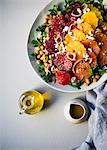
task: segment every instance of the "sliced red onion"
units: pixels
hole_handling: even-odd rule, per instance
[[[74,61],[76,60],[76,54],[71,52],[67,52],[67,54],[66,55],[69,60]],[[72,55],[72,59],[71,57]]]
[[[77,60],[74,64],[72,68],[72,71],[75,75],[75,68],[77,64],[81,61],[82,61],[82,59],[78,59],[80,60]]]
[[[71,14],[73,17],[80,17],[82,14],[82,12],[80,8],[75,9],[77,10],[78,14],[75,14],[74,12],[76,10],[73,10],[73,12]]]
[[[71,31],[72,26],[76,24],[76,22],[73,23],[69,26],[68,33],[72,32]]]
[[[92,58],[89,58],[89,64],[91,64],[92,60]]]

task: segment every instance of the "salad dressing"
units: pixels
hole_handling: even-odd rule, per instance
[[[84,109],[82,108],[83,107],[77,104],[71,104],[70,107],[70,111],[69,112],[72,118],[76,119],[80,119],[83,115],[84,113]]]

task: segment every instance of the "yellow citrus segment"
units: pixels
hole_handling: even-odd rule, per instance
[[[78,41],[81,41],[86,39],[86,37],[84,33],[82,31],[75,28],[75,29],[72,30],[73,36],[77,38]]]
[[[92,11],[95,13],[98,18],[102,20],[103,18],[101,14],[101,10],[100,12],[99,9],[93,6],[93,4],[88,4],[88,6],[91,10]]]
[[[89,11],[91,12],[88,12],[84,14],[83,14],[81,18],[85,20],[84,21],[93,26],[93,27],[97,27],[98,25],[98,19],[96,15],[93,11]]]
[[[68,34],[66,34],[65,39],[66,42],[69,43],[74,41],[74,39]]]
[[[79,59],[84,58],[82,57],[86,54],[86,50],[84,46],[81,42],[77,41],[74,41],[70,43],[66,46],[66,50],[69,52],[72,52],[77,54],[77,59]]]
[[[93,29],[91,25],[86,22],[82,23],[81,22],[81,26],[84,33],[87,34],[91,31],[93,31]]]

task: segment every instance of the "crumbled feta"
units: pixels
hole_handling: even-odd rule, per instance
[[[72,36],[74,34],[72,32],[68,32],[68,35]]]
[[[84,20],[80,18],[77,19],[77,24],[82,23]]]
[[[55,43],[55,48],[58,49],[59,44],[57,43]]]
[[[91,29],[88,34],[91,36],[93,36],[92,31],[91,33]]]
[[[38,32],[37,37],[40,39],[42,37],[41,32]]]
[[[69,30],[69,27],[67,26],[65,26],[63,30],[63,32],[65,32]]]
[[[50,74],[50,72],[48,68],[48,67],[43,69],[45,69],[46,76],[49,72]]]
[[[94,37],[90,36],[91,35],[86,35],[86,38],[89,39],[94,40]]]
[[[83,9],[83,14],[87,13],[86,12],[86,9]]]
[[[55,67],[53,65],[51,68],[51,71],[54,71],[55,69]]]
[[[92,49],[90,48],[88,48],[88,51],[92,52]]]
[[[98,45],[103,45],[103,43],[101,42],[99,42]]]
[[[90,10],[90,8],[87,8],[86,11],[89,12]]]
[[[84,55],[85,60],[86,62],[89,58],[89,55],[87,54]]]
[[[76,77],[72,77],[71,79],[71,83],[74,83],[76,81]]]
[[[86,7],[83,9],[83,14],[84,14],[90,11],[90,9]]]
[[[92,58],[89,58],[89,63],[93,62],[92,61]]]
[[[79,8],[77,8],[77,12],[80,13],[81,13],[81,9]]]

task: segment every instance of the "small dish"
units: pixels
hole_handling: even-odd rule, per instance
[[[76,97],[76,99],[69,101],[65,106],[64,111],[64,115],[67,120],[73,123],[80,123],[87,120],[89,114],[89,110],[87,106],[84,101],[80,100],[82,99],[77,99]]]

